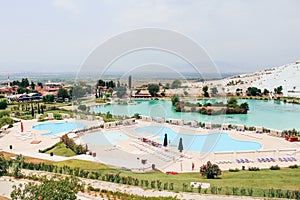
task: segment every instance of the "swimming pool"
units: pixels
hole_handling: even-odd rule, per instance
[[[300,129],[300,105],[277,101],[241,99],[237,103],[248,102],[250,109],[248,114],[238,114],[216,115],[204,115],[194,112],[176,112],[172,105],[172,101],[156,100],[140,100],[134,101],[136,104],[128,105],[114,104],[94,106],[90,108],[90,112],[100,113],[106,113],[108,111],[114,115],[124,115],[133,116],[136,112],[142,115],[151,116],[155,119],[158,117],[163,117],[166,119],[184,119],[184,122],[196,121],[203,122],[211,122],[217,124],[227,123],[230,124],[243,124],[247,126],[260,126],[269,128],[273,128],[281,130]],[[202,104],[207,103],[207,99],[202,101],[198,102]],[[208,102],[215,103],[213,99]]]
[[[115,145],[118,140],[124,140],[128,139],[128,135],[127,137],[125,134],[117,132],[104,132],[106,133],[100,132],[97,132],[93,133],[86,135],[81,138],[84,143],[86,143],[94,145]]]
[[[142,126],[144,127],[139,127],[135,129],[138,134],[142,135],[145,133],[157,136],[159,141],[163,142],[165,133],[167,134],[168,140],[172,141],[170,142],[171,146],[178,146],[180,137],[183,141],[183,145],[184,149],[193,152],[214,152],[237,151],[242,151],[257,150],[262,148],[261,144],[257,142],[237,140],[231,138],[228,134],[220,132],[221,133],[205,134],[200,135],[190,134],[178,133],[167,127],[161,126]]]
[[[75,122],[61,122],[57,123],[44,123],[33,126],[32,129],[37,130],[41,130],[50,131],[48,132],[41,135],[54,135],[58,133],[68,132],[77,129],[81,129],[85,127],[84,124]]]

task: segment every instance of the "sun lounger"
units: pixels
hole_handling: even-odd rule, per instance
[[[294,161],[297,161],[297,159],[293,157],[290,158]]]
[[[249,160],[247,159],[244,160],[246,161],[244,162],[249,163]]]
[[[283,159],[280,157],[277,159],[281,162],[283,162]]]
[[[261,162],[263,161],[259,158],[256,159],[260,162]]]

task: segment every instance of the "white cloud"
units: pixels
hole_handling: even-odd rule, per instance
[[[64,9],[72,13],[77,15],[80,14],[80,10],[78,6],[75,4],[73,0],[54,0],[53,3],[54,7],[55,7],[59,8]]]

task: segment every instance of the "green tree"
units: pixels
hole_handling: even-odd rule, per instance
[[[170,83],[166,83],[165,88],[165,89],[169,89],[170,87]]]
[[[24,161],[24,157],[23,159],[22,155],[19,155],[15,156],[15,157],[12,162],[13,174],[14,177],[19,178],[21,177],[21,173],[20,172],[23,166]]]
[[[17,90],[17,93],[20,94],[28,93],[28,89],[25,88],[20,86]]]
[[[249,106],[247,102],[243,102],[245,103],[241,103],[240,108],[245,109],[247,112],[249,110]]]
[[[212,96],[216,96],[218,92],[218,89],[216,87],[212,87],[214,88],[211,88],[211,92]]]
[[[128,78],[128,88],[131,89],[132,87],[132,78],[131,74]]]
[[[23,185],[21,184],[18,186],[13,186],[13,190],[10,195],[13,200],[21,199],[34,200],[39,199],[46,200],[61,200],[59,199],[73,200],[77,198],[76,195],[79,191],[83,191],[84,187],[84,183],[80,182],[78,178],[70,177],[66,177],[57,179],[59,178],[54,179],[52,178],[49,180],[46,178],[43,179],[41,184],[32,183],[28,183]]]
[[[10,112],[6,110],[2,111],[0,111],[0,118],[4,117],[5,116],[9,117],[10,116]]]
[[[278,86],[280,87],[274,88],[275,95],[276,94],[282,94],[283,87],[282,86]]]
[[[214,179],[215,177],[216,176],[221,175],[221,170],[218,165],[214,164],[212,164],[209,160],[206,165],[202,165],[200,168],[200,173],[202,176],[206,176],[209,179]]]
[[[43,87],[43,84],[40,82],[38,82],[37,85],[41,87]]]
[[[41,106],[41,114],[44,114],[44,108],[43,107],[45,106]]]
[[[34,116],[34,108],[32,104],[31,105],[31,114],[33,118]]]
[[[208,88],[207,84],[206,87],[205,85],[202,89],[204,96],[205,97],[209,97]]]
[[[227,107],[229,107],[234,108],[238,106],[237,103],[237,99],[233,97],[232,97],[228,100],[227,101]]]
[[[34,90],[36,85],[35,84],[32,80],[30,85],[32,90]]]
[[[86,111],[87,107],[86,105],[79,105],[78,108],[79,110]]]
[[[24,88],[29,86],[29,82],[27,78],[22,78],[20,85],[20,86]]]
[[[103,86],[101,87],[105,86],[105,81],[104,81],[101,79],[97,81],[97,85],[95,86]]]
[[[172,90],[173,89],[176,89],[182,86],[180,85],[182,84],[180,80],[174,80],[171,85]]]
[[[180,154],[183,150],[183,145],[182,138],[180,138],[179,141],[178,149],[180,152]]]
[[[72,99],[76,99],[75,100],[79,98],[81,98],[85,96],[87,92],[82,86],[76,86],[72,88],[71,87],[70,94],[72,97]],[[67,98],[69,97],[64,97]]]
[[[50,94],[43,96],[43,102],[47,103],[51,103],[54,102],[54,95],[53,94]]]
[[[269,94],[269,90],[265,89],[264,88],[263,93],[264,95],[268,95]]]
[[[7,103],[6,99],[2,98],[1,100],[0,98],[0,108],[1,110],[5,110],[7,107]]]
[[[126,88],[121,86],[120,87],[116,87],[116,94],[118,98],[122,98],[126,93]]]
[[[3,154],[0,154],[0,176],[2,176],[7,173],[8,166],[7,162],[4,158]]]
[[[180,102],[180,98],[176,95],[174,95],[173,97],[172,95],[171,102],[172,100],[172,105],[175,106],[177,102]]]
[[[157,96],[157,92],[159,91],[159,85],[157,84],[148,84],[148,90],[152,97],[153,95],[153,97],[156,96]]]
[[[255,87],[248,87],[246,92],[248,96],[260,96],[261,94],[261,90]]]
[[[57,94],[58,98],[63,98],[61,99],[69,98],[69,96],[68,92],[65,88],[61,88],[59,89]]]
[[[13,119],[12,119],[8,116],[4,116],[0,118],[0,127],[4,126],[5,125],[12,125],[14,123]]]
[[[42,113],[41,112],[39,102],[38,105],[38,114]]]

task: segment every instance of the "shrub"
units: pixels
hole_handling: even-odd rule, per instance
[[[62,115],[59,113],[54,113],[54,119],[57,120],[62,120]]]
[[[297,164],[289,166],[289,168],[293,169],[298,168],[298,165]]]
[[[259,171],[261,170],[257,167],[249,167],[248,170],[251,171]]]
[[[7,107],[7,103],[6,99],[2,100],[1,98],[0,101],[0,109],[1,109],[5,110]]]
[[[216,176],[221,175],[221,170],[218,165],[214,164],[212,164],[209,160],[206,165],[202,165],[200,169],[200,173],[202,176],[206,176],[208,179],[212,179]]]
[[[80,105],[79,104],[78,109],[82,111],[86,111],[87,108],[86,105]]]
[[[241,171],[237,168],[233,169],[229,169],[229,172],[237,172]]]
[[[280,170],[280,167],[277,165],[273,166],[272,167],[271,165],[270,170]]]

